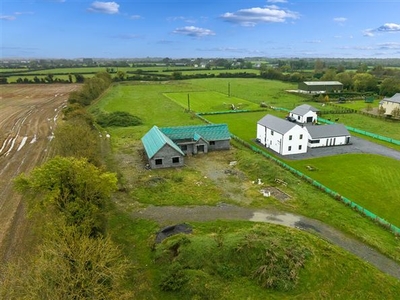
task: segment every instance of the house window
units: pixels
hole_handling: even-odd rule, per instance
[[[162,165],[162,159],[155,159],[155,165]]]
[[[299,145],[298,149],[301,150],[302,149],[302,145]]]
[[[211,145],[215,145],[215,141],[210,141],[209,144]]]
[[[300,116],[298,116],[298,120],[300,120]]]
[[[292,135],[289,135],[289,140],[292,140]]]
[[[320,140],[309,140],[309,143],[313,144],[320,143]]]
[[[173,157],[172,159],[172,163],[179,163],[180,162],[180,158],[178,157]]]
[[[181,150],[183,151],[187,151],[187,145],[180,145]]]
[[[274,131],[271,130],[271,135],[274,135]]]
[[[300,139],[303,139],[303,134],[300,134]]]
[[[288,151],[291,151],[291,148],[293,147],[289,146],[288,147]]]

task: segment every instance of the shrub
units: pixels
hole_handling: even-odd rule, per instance
[[[96,121],[100,126],[105,127],[109,127],[114,126],[121,127],[136,126],[142,124],[142,122],[140,118],[136,116],[129,114],[131,113],[120,111],[115,111],[117,112],[107,113],[102,113],[98,116]]]

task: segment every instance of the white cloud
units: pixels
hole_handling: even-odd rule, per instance
[[[387,32],[392,33],[400,32],[400,24],[392,23],[385,23],[385,24],[375,29],[367,29],[363,31],[363,35],[368,37],[372,37],[376,34],[374,33],[383,33]]]
[[[376,29],[376,31],[385,32],[400,32],[400,24],[390,23],[385,23],[385,24]]]
[[[141,19],[143,18],[139,15],[133,15],[129,17],[131,18],[130,19],[134,20]]]
[[[0,18],[0,20],[12,21],[16,19],[16,17],[11,15],[1,15]]]
[[[333,19],[333,21],[339,23],[343,23],[347,21],[347,18],[343,17],[337,17]]]
[[[185,35],[193,37],[198,37],[211,36],[216,34],[212,31],[208,29],[196,27],[194,26],[186,26],[184,27],[178,28],[173,31],[174,34],[178,34]]]
[[[269,6],[263,8],[257,7],[245,9],[241,9],[234,13],[228,12],[222,15],[221,14],[221,18],[228,22],[235,23],[239,24],[243,26],[254,26],[260,23],[273,23],[284,22],[288,19],[295,19],[299,18],[298,13],[282,9],[276,6]]]
[[[91,12],[98,13],[113,14],[117,14],[119,11],[119,4],[118,4],[115,2],[106,2],[94,1],[88,9]]]

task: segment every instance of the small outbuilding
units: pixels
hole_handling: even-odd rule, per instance
[[[343,89],[343,85],[341,82],[337,81],[306,81],[298,84],[298,89],[304,92],[308,93],[312,93],[319,94],[317,93],[335,92],[340,93]]]
[[[310,123],[316,123],[317,121],[318,115],[316,114],[320,111],[319,110],[310,105],[305,104],[298,106],[289,113],[289,116],[294,119],[298,123],[303,123],[301,124]]]

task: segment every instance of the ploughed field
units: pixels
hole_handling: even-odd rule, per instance
[[[23,240],[24,224],[24,211],[20,196],[13,190],[13,178],[22,172],[28,172],[34,167],[42,163],[50,153],[49,145],[52,139],[57,119],[66,103],[70,92],[79,88],[79,85],[63,84],[54,84],[50,85],[0,85],[0,214],[0,256],[2,260],[7,260],[18,247],[19,243]]]

